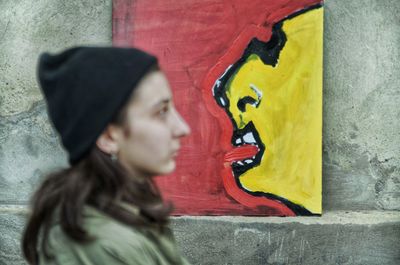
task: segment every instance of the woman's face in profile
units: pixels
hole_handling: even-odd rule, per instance
[[[148,177],[171,173],[175,168],[175,159],[180,148],[180,138],[189,134],[191,130],[181,116],[174,107],[173,98],[169,84],[164,74],[160,71],[156,71],[148,74],[142,79],[128,103],[125,123],[123,128],[120,132],[117,142],[119,148],[118,155],[119,161],[129,170],[137,176]]]

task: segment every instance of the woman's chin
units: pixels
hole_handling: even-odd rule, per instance
[[[175,160],[172,160],[168,165],[166,169],[166,173],[164,174],[169,174],[173,172],[176,168],[176,164]]]
[[[174,171],[176,167],[176,163],[175,160],[172,160],[162,166],[157,170],[158,174],[157,174],[158,176],[162,175],[166,175],[170,174]]]

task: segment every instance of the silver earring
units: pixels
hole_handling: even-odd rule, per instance
[[[116,162],[118,159],[117,155],[114,153],[112,153],[110,157],[111,157],[112,162]]]

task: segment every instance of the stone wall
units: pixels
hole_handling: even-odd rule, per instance
[[[400,10],[400,0],[330,0],[325,3],[324,67],[323,194],[324,215],[320,218],[176,217],[173,223],[178,242],[188,259],[196,264],[400,264],[400,162]],[[106,45],[111,44],[111,0],[63,1],[35,0],[0,0],[0,264],[15,265],[25,263],[21,257],[19,242],[25,219],[26,208],[30,195],[43,175],[66,164],[66,157],[59,144],[57,137],[49,124],[43,100],[35,80],[35,65],[39,53],[43,51],[57,51],[77,44]]]

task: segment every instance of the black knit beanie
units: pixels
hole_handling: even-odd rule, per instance
[[[38,77],[42,91],[47,102],[49,116],[55,128],[60,135],[63,145],[69,154],[69,162],[74,165],[91,149],[100,135],[112,119],[127,102],[132,92],[142,78],[149,70],[153,66],[157,64],[157,60],[154,56],[134,48],[96,47],[75,47],[55,55],[45,53],[40,56],[38,68]]]

